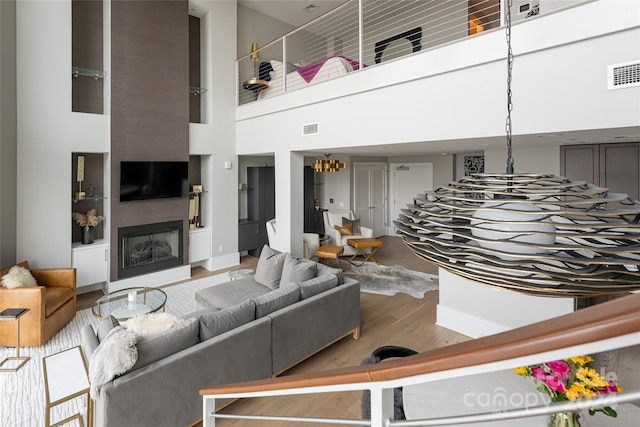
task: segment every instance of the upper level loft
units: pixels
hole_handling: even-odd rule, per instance
[[[490,122],[485,117],[503,117],[507,47],[505,39],[506,0],[395,1],[351,0],[237,60],[237,101],[236,118],[239,122],[270,114],[321,105],[325,123],[332,118],[331,111],[357,111],[373,120],[380,111],[380,99],[387,105],[395,105],[415,114],[415,106],[422,109],[422,117],[432,112],[429,131],[441,139],[432,128],[447,119],[440,117],[455,97],[455,111],[461,116],[474,119],[480,115],[480,128]],[[546,115],[549,103],[542,103],[542,96],[564,96],[564,101],[578,105],[602,105],[613,102],[618,106],[624,105],[635,96],[636,90],[607,92],[607,68],[612,65],[639,60],[633,39],[639,28],[638,18],[630,16],[638,9],[632,2],[601,0],[513,0],[511,7],[512,35],[519,113],[526,114],[522,105]],[[455,136],[459,138],[503,134],[504,123],[498,123],[496,129]],[[396,123],[405,116],[385,108],[385,121]],[[579,116],[564,119],[561,127],[580,129],[590,128],[582,123],[568,123]],[[247,133],[247,141],[255,140],[251,130],[242,127],[239,141],[244,151],[243,135]],[[627,119],[614,123],[596,123],[597,127],[628,126]],[[521,131],[546,133],[546,129],[525,129],[521,126]],[[416,140],[427,140],[432,137],[423,133]],[[555,124],[555,113],[547,123]]]
[[[465,40],[505,25],[507,0],[398,1],[350,0],[314,20],[263,46],[252,45],[252,51],[237,61],[238,89],[238,106],[275,97],[349,74],[376,67],[397,59]],[[512,24],[560,9],[589,1],[585,0],[511,0],[511,20]]]

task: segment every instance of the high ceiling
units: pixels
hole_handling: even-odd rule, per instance
[[[302,25],[309,21],[318,17],[339,5],[344,3],[348,0],[245,0],[239,0],[238,4],[297,27]],[[305,9],[309,5],[318,6],[310,12]]]

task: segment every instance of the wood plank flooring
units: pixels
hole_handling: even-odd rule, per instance
[[[396,345],[408,347],[421,352],[468,340],[470,338],[436,325],[436,306],[438,302],[438,291],[426,292],[422,300],[400,293],[394,296],[385,296],[365,293],[361,293],[361,338],[355,341],[350,335],[285,372],[281,376],[314,372],[358,365],[378,347],[385,345]],[[257,415],[263,414],[308,417],[360,418],[361,392],[352,392],[249,399],[237,401],[221,412]],[[376,258],[384,265],[402,265],[408,269],[434,274],[438,274],[435,266],[415,256],[399,237],[382,237],[384,245],[376,254]],[[316,426],[319,424],[245,421],[241,420],[217,420],[217,426]],[[192,270],[192,279],[203,277],[239,268],[255,268],[258,259],[243,256],[240,266],[229,269],[211,272],[199,267]],[[78,296],[78,309],[90,307],[101,292]]]

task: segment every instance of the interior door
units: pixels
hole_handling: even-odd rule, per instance
[[[403,164],[391,164],[391,219],[389,222],[389,234],[392,235],[396,232],[393,221],[399,217],[401,210],[406,208],[407,204],[411,204],[415,196],[428,190],[433,190],[433,163],[405,163]]]
[[[385,235],[385,231],[386,219],[385,215],[386,209],[386,163],[354,163],[354,201],[353,208],[355,217],[360,219],[362,225],[373,229],[373,236],[377,237]]]
[[[637,200],[640,198],[640,143],[612,143],[610,144],[602,144],[561,146],[561,174],[574,181],[585,181],[602,187],[609,188],[611,192],[624,193]]]

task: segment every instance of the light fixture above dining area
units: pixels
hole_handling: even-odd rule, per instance
[[[346,163],[342,163],[335,159],[330,159],[331,153],[325,153],[326,159],[319,159],[314,162],[312,166],[315,172],[336,172],[341,169],[346,168]]]

